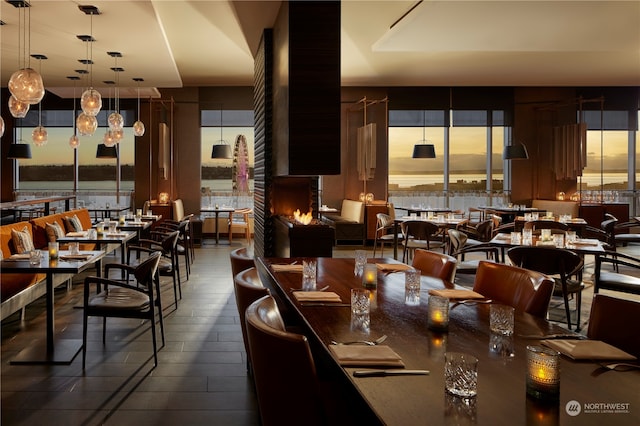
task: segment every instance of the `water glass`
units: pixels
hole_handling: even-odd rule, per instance
[[[416,306],[420,304],[420,283],[421,272],[418,270],[413,269],[405,271],[405,304],[411,306]]]
[[[303,290],[308,291],[312,291],[316,289],[317,267],[317,260],[307,259],[309,260],[303,260],[303,269],[302,286]]]
[[[447,392],[460,397],[467,398],[475,397],[477,394],[477,375],[478,359],[468,354],[455,352],[447,352],[445,355],[445,388]]]
[[[370,326],[371,292],[367,289],[361,288],[351,289],[351,331],[358,331],[369,334]]]
[[[75,242],[71,242],[68,246],[71,255],[75,255],[79,254],[79,243]]]
[[[511,232],[510,236],[511,238],[511,244],[516,245],[520,245],[522,240],[522,237],[520,232]]]
[[[355,260],[354,275],[357,276],[362,276],[364,267],[367,261],[367,251],[365,250],[355,250]]]
[[[558,248],[564,248],[565,243],[564,238],[564,234],[553,234],[553,238],[554,246]]]
[[[29,252],[30,258],[29,256],[29,261],[31,266],[36,266],[40,264],[41,260],[41,252],[38,250],[33,250]]]
[[[109,221],[108,232],[112,234],[113,234],[117,232],[117,222],[115,221]]]
[[[523,229],[522,232],[522,245],[532,245],[533,241],[532,229]]]
[[[577,236],[576,231],[567,231],[566,234],[566,242],[569,243],[575,243],[577,239]]]
[[[494,304],[490,304],[490,329],[492,333],[509,336],[513,334],[514,330],[514,308],[508,305]]]
[[[551,233],[551,229],[542,229],[541,232],[541,240],[544,241],[550,241],[552,240]]]

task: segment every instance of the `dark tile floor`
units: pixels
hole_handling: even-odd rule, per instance
[[[190,279],[183,283],[183,297],[177,309],[169,304],[173,299],[172,289],[166,279],[164,287],[166,346],[159,351],[159,366],[153,369],[150,331],[147,325],[139,326],[138,320],[108,320],[106,347],[101,343],[101,321],[91,319],[86,372],[82,371],[80,354],[70,366],[18,366],[8,364],[12,357],[35,340],[43,337],[45,315],[43,303],[37,302],[29,306],[25,322],[16,314],[2,322],[1,383],[1,425],[8,425],[182,425],[259,425],[255,395],[245,369],[246,361],[233,291],[229,260],[230,250],[241,246],[241,242],[234,242],[233,248],[226,244],[198,247]],[[71,291],[60,289],[56,291],[56,329],[63,338],[82,338],[82,311],[76,307],[81,300],[81,278],[77,278]],[[588,321],[592,289],[586,288],[583,299],[583,325]],[[562,303],[551,310],[550,317],[564,324]],[[353,256],[354,247],[340,247],[333,251],[336,257]],[[640,245],[630,251],[640,255]]]

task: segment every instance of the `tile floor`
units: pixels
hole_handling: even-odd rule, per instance
[[[138,327],[137,320],[108,320],[106,347],[101,344],[101,322],[95,318],[91,320],[86,371],[82,371],[80,354],[70,366],[17,366],[9,364],[9,360],[22,349],[43,336],[45,314],[42,303],[37,302],[28,307],[25,322],[16,314],[2,322],[1,381],[1,425],[8,425],[179,425],[258,425],[259,418],[255,395],[245,369],[245,355],[233,292],[229,260],[229,250],[242,246],[239,241],[231,247],[227,244],[198,247],[190,279],[183,283],[183,297],[177,309],[169,304],[173,299],[172,289],[165,279],[164,291],[166,346],[159,351],[159,366],[153,369],[151,338],[148,326]],[[56,290],[56,329],[63,338],[82,338],[82,310],[75,307],[81,300],[82,290],[79,277],[70,291]],[[588,319],[592,290],[588,288],[584,294],[582,311],[584,324]],[[333,252],[336,257],[353,256],[354,247],[340,247]],[[551,312],[551,317],[563,322],[562,304]],[[640,255],[640,247],[631,249]]]

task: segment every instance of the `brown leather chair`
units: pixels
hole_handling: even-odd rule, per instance
[[[265,296],[271,294],[269,290],[263,286],[255,267],[251,267],[241,271],[234,276],[234,292],[242,330],[243,339],[247,356],[247,370],[250,374],[252,370],[250,360],[250,351],[248,343],[245,322],[245,313],[247,308],[255,301]]]
[[[571,320],[569,302],[568,298],[570,294],[576,294],[576,330],[580,329],[581,292],[585,288],[581,281],[582,271],[584,264],[583,259],[577,254],[569,250],[552,247],[518,246],[508,250],[507,254],[512,263],[517,266],[550,275],[556,276],[553,296],[559,296],[563,297],[568,327],[571,330]],[[577,277],[575,280],[570,277]]]
[[[453,229],[448,230],[450,248],[451,250],[450,255],[457,259],[456,270],[456,274],[467,274],[472,275],[476,273],[480,261],[484,260],[489,261],[494,261],[498,259],[499,253],[498,248],[491,246],[486,243],[467,245],[468,237],[464,232]],[[466,254],[471,253],[479,253],[479,255],[484,255],[484,259],[479,258],[471,259],[466,259]]]
[[[421,271],[422,275],[434,277],[450,282],[454,281],[456,270],[456,266],[457,262],[455,258],[446,254],[439,253],[421,249],[415,249],[412,264],[413,267]]]
[[[150,321],[153,347],[154,365],[157,366],[157,349],[155,323],[156,312],[158,313],[163,347],[165,343],[163,319],[159,283],[154,279],[161,256],[161,252],[157,251],[152,253],[136,267],[128,269],[136,278],[137,285],[131,283],[112,280],[106,278],[92,277],[87,277],[84,282],[83,311],[83,343],[82,347],[83,355],[82,365],[84,370],[86,361],[88,316],[97,316],[103,318],[102,340],[104,346],[106,342],[106,321],[107,317],[146,319]],[[91,288],[94,283],[101,290],[92,294]]]
[[[635,301],[617,298],[600,294],[596,294],[593,299],[587,333],[588,339],[601,340],[640,358],[640,340],[637,332],[636,325],[640,319],[640,303]]]
[[[325,414],[316,369],[307,338],[303,335],[285,331],[285,326],[274,299],[270,296],[265,296],[250,305],[246,312],[246,326],[261,421],[262,426],[282,425],[302,423],[306,425],[321,425],[328,424]]]
[[[542,318],[546,317],[554,286],[554,281],[542,273],[506,264],[481,261],[476,274],[473,290],[499,303],[512,306],[517,309]]]
[[[254,258],[249,255],[246,247],[241,247],[230,252],[230,258],[232,274],[232,277],[236,277],[237,274],[244,270],[255,266]]]

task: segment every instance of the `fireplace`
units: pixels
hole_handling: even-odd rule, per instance
[[[276,257],[331,257],[335,238],[335,230],[331,227],[318,220],[317,208],[318,204],[318,176],[281,176],[274,178],[271,190],[271,201],[270,212],[273,217],[275,254]],[[310,223],[304,224],[294,218],[296,212],[302,214],[311,213]]]

